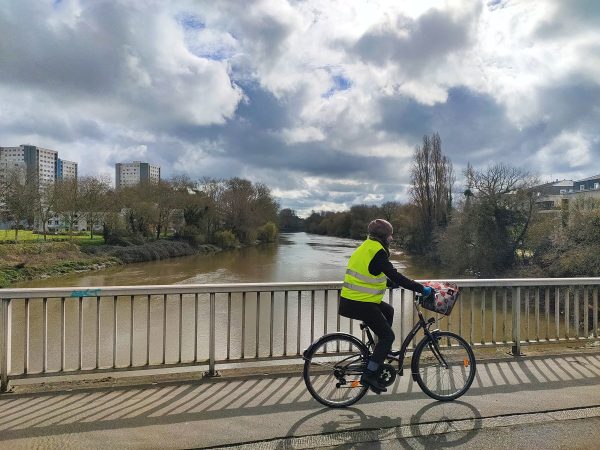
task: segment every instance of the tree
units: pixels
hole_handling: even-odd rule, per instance
[[[247,243],[255,240],[258,227],[268,222],[276,222],[279,206],[271,196],[269,188],[265,185],[260,183],[253,185],[250,181],[236,177],[225,181],[223,190],[218,203],[223,218],[225,229],[232,230],[242,243]]]
[[[205,202],[204,207],[204,211],[202,215],[205,228],[205,233],[208,240],[212,240],[216,231],[222,226],[223,216],[222,208],[217,207],[219,204],[225,188],[224,181],[205,177],[198,182],[199,191],[203,193]]]
[[[537,245],[532,246],[533,254],[533,263],[540,268],[544,276],[557,277],[595,277],[600,276],[600,225],[600,200],[592,198],[581,198],[570,201],[568,219],[564,225],[560,216],[555,217],[554,221],[546,219],[545,223],[554,223],[554,229],[547,233],[544,239],[537,241]]]
[[[36,175],[19,167],[15,169],[7,171],[1,182],[0,204],[2,204],[2,214],[7,221],[13,224],[15,231],[15,241],[18,241],[18,233],[19,229],[23,223],[33,224],[37,205],[39,201],[39,186]]]
[[[56,185],[53,183],[49,183],[40,190],[40,194],[35,204],[36,217],[41,226],[44,239],[45,241],[47,238],[47,222],[54,217],[55,213],[57,197]]]
[[[151,238],[154,234],[153,227],[156,223],[158,219],[157,211],[154,202],[148,192],[148,185],[144,184],[140,184],[133,186],[129,186],[119,189],[119,196],[121,200],[125,215],[126,228],[134,238]]]
[[[410,194],[413,202],[417,207],[420,220],[419,228],[420,232],[416,240],[413,244],[413,250],[422,253],[431,253],[434,234],[437,228],[444,228],[448,223],[452,206],[452,190],[455,179],[452,164],[448,158],[442,154],[440,137],[438,133],[434,133],[431,138],[424,136],[422,146],[416,148],[413,158],[413,164],[411,170],[411,185]]]
[[[157,212],[155,228],[156,234],[156,240],[160,239],[161,231],[166,235],[167,230],[175,210],[181,207],[182,203],[182,192],[177,190],[172,182],[161,180],[158,183],[147,186],[151,197],[154,200]]]
[[[288,232],[300,231],[304,229],[304,220],[297,216],[295,211],[289,208],[285,208],[280,211],[279,216],[279,224],[281,231]]]
[[[350,232],[350,237],[354,239],[365,239],[367,235],[367,229],[369,222],[377,218],[380,214],[379,208],[377,206],[367,205],[355,205],[350,208],[351,221]]]
[[[81,211],[82,215],[85,219],[90,230],[90,238],[93,239],[95,226],[101,223],[106,212],[106,201],[107,195],[110,189],[110,181],[105,178],[91,176],[80,178],[78,182],[79,194],[81,205]]]
[[[56,202],[55,204],[56,212],[63,220],[67,225],[69,238],[72,239],[74,226],[78,221],[83,208],[82,198],[78,189],[77,179],[68,179],[56,180],[54,189],[55,187]]]
[[[440,253],[442,261],[445,265],[459,273],[466,273],[473,276],[495,276],[512,268],[515,264],[517,255],[525,253],[524,238],[531,223],[535,208],[535,199],[530,189],[537,181],[525,171],[503,164],[496,164],[479,171],[469,166],[465,172],[469,188],[465,192],[467,197],[461,208],[453,217],[450,225],[446,231],[440,234]]]

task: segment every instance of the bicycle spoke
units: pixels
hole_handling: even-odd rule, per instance
[[[351,338],[342,335],[329,338],[325,340],[311,352],[309,359],[305,362],[304,375],[305,382],[311,394],[322,403],[333,407],[347,406],[355,402],[365,394],[366,390],[359,382],[368,355],[365,348],[359,349],[354,344],[352,353],[350,350]]]
[[[444,332],[442,338],[436,343],[429,342],[422,348],[418,357],[418,380],[420,387],[429,395],[440,400],[453,399],[463,394],[472,382],[474,375],[474,360],[467,344],[462,342],[460,337]],[[450,345],[439,345],[440,342],[448,343]]]

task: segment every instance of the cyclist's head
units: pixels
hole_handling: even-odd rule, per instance
[[[368,228],[368,233],[370,237],[376,240],[380,241],[386,245],[390,243],[392,239],[393,232],[393,228],[391,224],[387,221],[383,219],[375,219],[369,223]]]

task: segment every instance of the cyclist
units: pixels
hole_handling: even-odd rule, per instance
[[[368,226],[368,237],[353,253],[350,257],[345,275],[339,306],[339,314],[345,317],[362,321],[376,334],[378,340],[366,369],[361,377],[361,384],[368,386],[372,391],[378,394],[387,390],[385,386],[381,385],[378,380],[383,363],[390,350],[395,338],[392,328],[394,309],[391,305],[382,301],[386,288],[390,287],[395,288],[402,287],[420,293],[426,298],[434,294],[432,287],[426,287],[404,276],[395,269],[389,259],[389,246],[392,240],[393,228],[389,222],[383,219],[377,219],[370,222]]]

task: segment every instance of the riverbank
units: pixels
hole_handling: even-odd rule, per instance
[[[196,248],[183,241],[160,240],[139,245],[121,246],[98,245],[88,246],[81,246],[74,242],[34,242],[8,243],[0,245],[0,288],[5,288],[15,283],[32,280],[57,277],[73,273],[85,272],[99,270],[119,265],[141,262],[152,261],[197,254],[216,252],[222,249],[212,245],[203,245]]]

